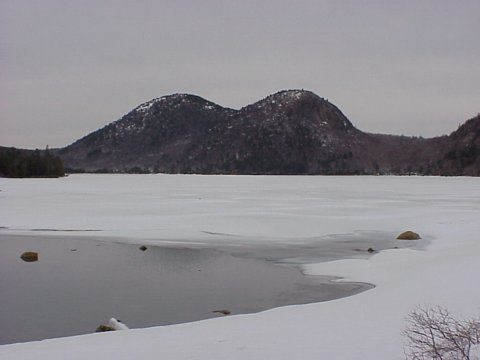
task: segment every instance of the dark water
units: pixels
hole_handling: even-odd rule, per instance
[[[97,326],[108,321],[110,317],[116,317],[132,328],[181,323],[219,316],[211,311],[218,309],[228,309],[234,314],[256,312],[280,306],[323,301],[355,294],[370,288],[368,284],[335,284],[319,277],[305,277],[296,269],[253,258],[233,256],[228,253],[209,249],[172,248],[148,246],[147,251],[140,251],[138,246],[64,237],[16,236],[0,234],[0,344],[27,341],[89,333],[94,332]],[[40,261],[28,263],[19,258],[22,253],[29,250],[38,251]]]

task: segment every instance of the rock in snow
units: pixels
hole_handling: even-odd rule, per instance
[[[108,326],[115,330],[127,330],[129,329],[128,326],[127,326],[119,320],[114,318],[111,318],[108,323]]]
[[[398,235],[397,239],[400,240],[417,240],[421,239],[420,235],[419,234],[412,231],[406,231]]]
[[[23,260],[26,262],[33,262],[38,261],[38,253],[36,252],[30,251],[26,251],[28,252],[25,252],[20,256],[22,260]]]

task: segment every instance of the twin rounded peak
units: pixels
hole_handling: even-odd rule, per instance
[[[328,100],[320,97],[314,93],[310,91],[301,89],[296,89],[292,90],[283,90],[269,96],[258,102],[259,103],[267,102],[274,103],[281,103],[288,104],[305,102],[320,102],[318,103],[328,102]]]
[[[149,109],[154,105],[160,103],[168,104],[189,103],[194,104],[215,106],[219,108],[223,106],[214,103],[199,96],[186,93],[175,93],[177,94],[168,95],[158,98],[153,99],[138,106],[135,110],[143,112]],[[328,100],[322,98],[310,91],[301,89],[296,89],[292,90],[283,90],[269,96],[251,105],[261,104],[265,102],[276,103],[292,103],[307,100],[316,100],[321,102],[328,101]],[[250,105],[246,105],[245,107],[252,106]]]

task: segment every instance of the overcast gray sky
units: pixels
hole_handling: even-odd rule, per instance
[[[449,133],[480,110],[480,0],[387,1],[337,0],[237,0],[134,0],[0,0],[0,145],[33,148],[64,146],[120,117],[138,105],[153,98],[179,92],[193,93],[226,107],[239,108],[282,89],[304,88],[328,99],[340,108],[357,127],[364,131],[411,135],[434,136]]]

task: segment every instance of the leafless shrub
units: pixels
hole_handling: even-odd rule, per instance
[[[478,347],[480,345],[480,319],[474,319],[463,321],[458,320],[451,316],[447,309],[440,307],[434,308],[418,308],[409,315],[407,319],[407,325],[403,333],[407,341],[406,359],[415,360],[479,360]]]

